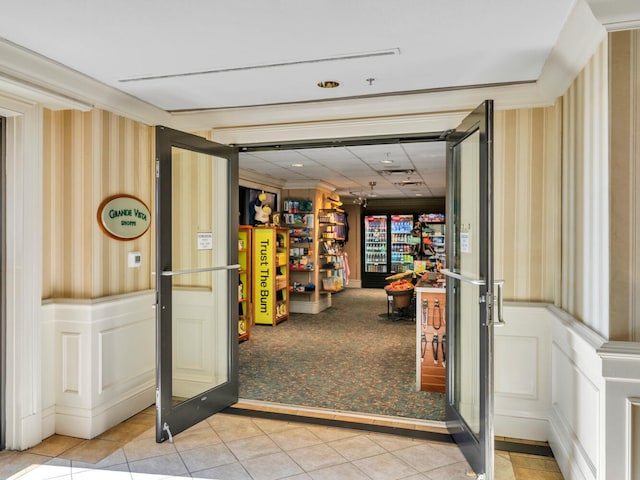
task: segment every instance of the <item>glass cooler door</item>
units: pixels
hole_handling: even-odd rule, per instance
[[[391,215],[391,273],[400,273],[413,269],[414,251],[414,245],[410,244],[411,231],[413,227],[413,215]]]
[[[364,271],[367,273],[387,273],[387,243],[388,239],[387,226],[387,215],[370,215],[364,218]]]

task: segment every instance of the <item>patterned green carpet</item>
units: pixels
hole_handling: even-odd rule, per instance
[[[260,325],[253,326],[250,340],[240,344],[240,398],[355,412],[431,420],[444,420],[445,398],[443,394],[415,391],[415,323],[409,320],[393,321],[387,317],[386,293],[381,289],[348,289],[333,296],[332,307],[316,315],[292,314],[290,319],[275,327]]]

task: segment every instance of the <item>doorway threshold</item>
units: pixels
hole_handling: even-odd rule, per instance
[[[445,422],[379,415],[286,404],[276,403],[257,400],[239,399],[236,403],[225,409],[223,413],[252,416],[297,422],[364,430],[438,441],[449,443],[454,443]]]
[[[294,405],[247,399],[239,399],[236,403],[224,409],[223,413],[311,424],[376,432],[449,443],[454,443],[446,422],[379,415]],[[501,451],[547,457],[554,457],[553,453],[547,442],[502,437],[496,436],[495,441],[496,449]]]

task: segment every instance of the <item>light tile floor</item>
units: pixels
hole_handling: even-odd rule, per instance
[[[43,480],[53,479],[66,480],[113,479],[139,480],[191,478],[229,480],[352,480],[452,480],[473,478],[468,465],[455,445],[393,435],[302,423],[226,414],[217,414],[176,436],[173,443],[156,444],[154,429],[155,410],[151,407],[92,440],[84,440],[55,434],[38,445],[24,452],[0,451],[0,479]],[[504,452],[496,452],[496,480],[550,480],[563,479],[555,462],[549,458]]]

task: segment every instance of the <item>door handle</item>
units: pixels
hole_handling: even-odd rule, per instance
[[[491,316],[498,319],[491,322],[495,326],[502,326],[506,325],[503,314],[503,292],[504,280],[495,280],[494,284],[496,287],[496,291],[493,304],[495,312]],[[455,273],[447,269],[441,269],[440,272],[449,277],[457,279],[474,285],[481,286],[485,285],[485,280],[468,277]]]
[[[497,280],[493,282],[496,287],[496,292],[494,305],[496,309],[495,314],[498,320],[493,322],[493,326],[502,326],[506,325],[503,314],[503,292],[504,280]]]
[[[228,265],[209,267],[194,269],[190,269],[174,271],[164,271],[160,274],[163,276],[173,276],[186,274],[203,273],[214,271],[225,270],[240,270],[240,264],[235,264],[233,265]]]
[[[457,279],[475,285],[482,286],[486,284],[485,279],[476,279],[469,277],[464,276],[447,269],[441,269],[440,272],[449,277]]]

